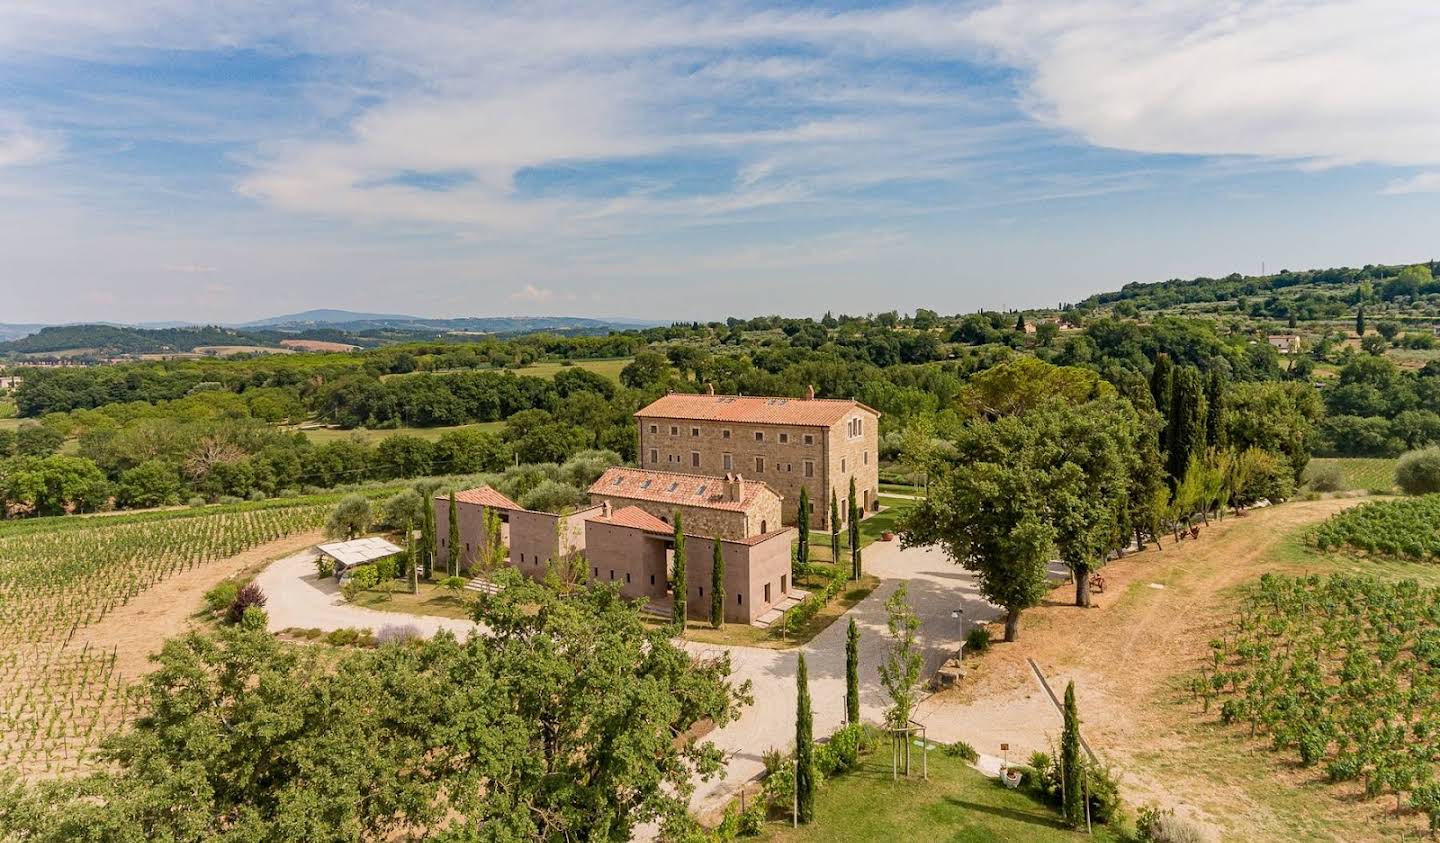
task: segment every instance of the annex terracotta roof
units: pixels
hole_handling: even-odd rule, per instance
[[[521,506],[488,485],[456,492],[455,496],[458,503],[465,503],[498,509],[522,510]],[[437,494],[435,499],[448,501],[448,495]]]
[[[609,516],[601,515],[591,516],[588,520],[630,527],[650,532],[669,534],[673,534],[673,527],[656,517],[636,506],[627,506],[614,511]]]
[[[685,506],[738,511],[746,511],[752,506],[757,496],[763,493],[778,494],[763,482],[740,479],[741,488],[738,501],[726,499],[727,479],[723,477],[615,467],[606,471],[587,491],[593,495],[641,500]]]
[[[766,424],[829,427],[844,419],[846,414],[858,408],[879,416],[877,411],[852,399],[827,399],[671,393],[661,397],[635,413],[636,417],[678,419],[749,424]]]
[[[720,539],[725,542],[750,546],[758,545],[786,534],[793,534],[797,532],[796,528],[792,527],[783,527],[779,529],[739,539]]]

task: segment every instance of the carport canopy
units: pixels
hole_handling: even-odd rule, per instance
[[[356,566],[402,553],[403,549],[380,537],[368,537],[341,542],[322,544],[316,548],[322,553],[335,561],[337,571],[347,570]]]

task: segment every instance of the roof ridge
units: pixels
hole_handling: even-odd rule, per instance
[[[648,469],[626,466],[613,466],[605,470],[605,474],[616,471],[622,471],[639,474],[681,477],[709,481],[725,481],[724,476],[686,472],[681,472],[658,469]],[[763,481],[744,476],[742,472],[731,472],[731,474],[738,474],[742,483],[749,484],[768,485]],[[603,480],[604,473],[600,476]]]

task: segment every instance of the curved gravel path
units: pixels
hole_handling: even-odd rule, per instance
[[[277,560],[254,579],[267,597],[268,629],[273,632],[289,628],[317,628],[327,631],[344,628],[367,628],[377,632],[387,626],[412,626],[427,638],[444,628],[463,640],[483,628],[472,621],[376,610],[350,605],[340,593],[338,583],[332,578],[318,578],[314,565],[315,551],[311,549]]]

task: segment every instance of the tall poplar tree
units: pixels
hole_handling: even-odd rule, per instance
[[[858,723],[860,718],[859,681],[859,634],[857,625],[853,616],[849,621],[846,646],[846,723]]]
[[[713,552],[711,585],[712,591],[710,609],[710,621],[713,628],[718,629],[723,628],[724,618],[725,592],[724,588],[725,566],[721,542],[718,537],[712,539]]]
[[[796,818],[799,823],[810,823],[814,817],[815,782],[813,752],[813,729],[811,703],[808,685],[808,674],[804,654],[798,654],[797,671],[796,755],[795,785],[796,791]]]
[[[681,511],[677,510],[674,515],[674,542],[673,583],[672,588],[674,597],[672,619],[680,634],[683,635],[687,616],[687,606],[688,588],[686,572],[686,554]]]
[[[838,499],[832,487],[830,507],[830,521],[832,562],[838,566],[840,560],[840,521]]]
[[[1082,789],[1083,765],[1081,753],[1078,715],[1073,680],[1067,684],[1064,698],[1063,727],[1059,761],[1061,769],[1063,796],[1062,814],[1071,825],[1079,827],[1085,823],[1085,797]]]
[[[1182,482],[1192,454],[1202,452],[1205,444],[1205,423],[1204,390],[1200,373],[1194,367],[1184,367],[1176,370],[1172,390],[1172,396],[1168,427],[1166,432],[1167,466],[1173,486]]]
[[[849,511],[848,515],[849,541],[851,556],[851,579],[859,580],[861,576],[861,547],[860,524],[862,512],[856,501],[856,482],[853,475],[850,479],[849,494]]]
[[[448,575],[453,577],[459,575],[462,558],[461,549],[460,530],[457,501],[453,488],[449,494],[448,511],[448,536],[447,571]]]
[[[803,565],[809,563],[810,559],[809,551],[810,531],[809,525],[811,512],[811,507],[807,487],[801,486],[797,515],[797,525],[799,529],[797,556],[798,561]]]

